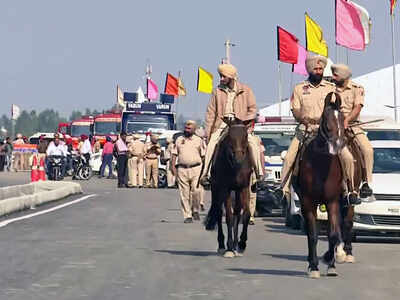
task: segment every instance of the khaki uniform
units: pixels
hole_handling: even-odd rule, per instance
[[[293,112],[295,110],[300,112],[302,118],[308,117],[308,118],[319,121],[322,115],[324,108],[325,99],[328,93],[335,91],[335,85],[323,79],[318,86],[314,86],[307,80],[295,86],[291,100],[291,108]],[[307,128],[302,124],[296,128],[296,133],[288,149],[286,156],[285,155],[282,171],[282,178],[286,177],[295,161],[296,156],[299,148],[300,142],[305,133],[305,130],[310,131],[317,131],[319,126],[316,124],[310,124]],[[285,195],[290,193],[289,187],[290,185],[290,175],[283,188]]]
[[[167,181],[168,187],[172,187],[175,186],[175,180],[176,180],[175,176],[173,176],[171,169],[171,165],[172,153],[175,146],[174,143],[169,143],[165,151],[165,155],[164,158],[167,159],[168,159],[166,165],[167,177]]]
[[[146,160],[145,164],[146,170],[146,180],[147,184],[145,185],[148,187],[152,187],[157,188],[158,186],[158,163],[159,165],[158,157],[161,153],[161,147],[158,143],[154,144],[152,142],[148,142],[145,146],[145,156]]]
[[[13,165],[13,169],[16,171],[20,171],[24,170],[24,157],[23,152],[15,151],[13,153],[14,158]],[[13,145],[16,145],[25,144],[22,138],[19,138],[13,142]]]
[[[139,186],[143,186],[144,166],[144,161],[143,161],[145,154],[145,144],[139,140],[134,140],[129,143],[128,149],[129,154],[128,165],[128,176],[129,180],[128,185],[135,187]]]
[[[203,159],[205,153],[204,144],[201,138],[195,135],[188,138],[182,136],[177,139],[175,145],[172,155],[177,156],[178,163],[177,168],[177,181],[179,190],[181,207],[184,218],[191,218],[193,213],[199,211],[201,192],[197,185],[201,171],[202,157]]]
[[[250,182],[249,191],[250,195],[249,196],[249,206],[250,214],[251,218],[255,218],[254,217],[256,206],[256,199],[257,193],[253,193],[251,190],[251,184]],[[263,145],[261,140],[259,136],[254,135],[257,140],[258,140],[259,150],[259,156],[262,155],[264,155],[265,149],[264,145]],[[251,182],[255,180],[255,178],[252,178]],[[254,173],[252,173],[252,177],[254,177]]]
[[[336,87],[336,92],[340,95],[342,102],[340,110],[344,115],[345,118],[349,115],[356,105],[364,106],[364,88],[361,86],[349,80],[349,81],[343,88],[339,87]],[[368,183],[372,183],[373,159],[374,161],[373,153],[373,149],[371,144],[365,134],[363,130],[359,127],[353,127],[352,129],[356,136],[355,138],[359,145],[363,154],[365,162]],[[344,164],[345,174],[347,178],[350,182],[352,187],[355,188],[353,183],[354,171],[354,159],[352,155],[346,146],[341,153],[341,157]],[[359,121],[359,115],[358,117],[356,121]]]
[[[214,90],[206,112],[206,135],[208,139],[208,143],[205,158],[205,164],[202,176],[206,175],[210,177],[211,168],[210,167],[211,160],[215,150],[216,145],[227,135],[228,131],[227,125],[221,121],[223,117],[235,117],[243,121],[255,119],[256,117],[256,104],[254,95],[251,89],[247,86],[238,82],[237,82],[233,90],[221,86]],[[254,136],[249,134],[248,137],[249,149],[255,161],[256,172],[259,177],[263,175],[261,163],[259,158],[258,143]]]

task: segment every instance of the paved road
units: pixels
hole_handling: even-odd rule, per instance
[[[96,179],[81,183],[86,194],[98,194],[92,198],[46,214],[10,224],[0,229],[0,246],[2,257],[0,261],[0,299],[44,299],[87,299],[286,299],[398,299],[400,294],[400,243],[395,240],[365,240],[355,244],[356,265],[338,265],[339,278],[306,279],[306,239],[302,234],[285,229],[281,218],[257,218],[255,226],[250,227],[248,250],[243,258],[227,259],[216,256],[216,232],[206,232],[199,223],[184,224],[179,209],[176,190],[117,190],[115,181]],[[8,174],[3,172],[0,176],[0,185],[17,184],[28,180],[29,173]],[[78,196],[39,208],[35,211],[28,211],[7,217],[31,214],[82,196]],[[319,254],[327,249],[327,241],[323,238],[319,244]]]

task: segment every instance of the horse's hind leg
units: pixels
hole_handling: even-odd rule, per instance
[[[352,253],[352,242],[353,234],[352,236],[353,224],[354,210],[354,206],[344,207],[345,212],[343,220],[342,228],[342,232],[344,245],[344,250],[346,254],[345,262],[350,263],[354,263],[355,259]]]
[[[311,199],[304,197],[302,203],[302,214],[304,217],[306,227],[308,242],[308,259],[309,265],[308,270],[308,274],[310,278],[320,278],[320,273],[318,267],[317,245],[318,239],[318,235],[316,221],[316,208]]]
[[[246,188],[242,190],[240,200],[243,212],[242,215],[242,220],[243,224],[242,228],[242,232],[240,236],[239,249],[239,253],[244,253],[244,252],[246,248],[246,243],[248,238],[247,234],[249,221],[250,220],[249,199],[249,190],[250,189]]]

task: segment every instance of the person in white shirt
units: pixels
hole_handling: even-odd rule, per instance
[[[80,149],[80,153],[84,156],[85,159],[87,164],[89,163],[90,157],[92,153],[92,147],[90,141],[86,135],[81,135],[81,139],[83,142],[83,143]]]
[[[66,157],[67,151],[66,153],[66,148],[64,142],[60,141],[60,138],[58,134],[54,134],[54,140],[49,144],[47,150],[46,149],[46,154],[48,158],[52,156],[59,156]],[[61,173],[64,177],[66,164],[64,159],[62,159],[61,162]],[[48,159],[47,161],[47,165],[48,175],[52,174],[52,167]],[[51,177],[50,175],[49,178]]]

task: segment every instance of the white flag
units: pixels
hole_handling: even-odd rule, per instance
[[[356,3],[352,1],[347,1],[350,2],[356,8],[360,17],[360,19],[362,26],[364,30],[364,35],[365,45],[368,45],[370,42],[370,35],[372,24],[372,22],[370,18],[369,13],[365,8]]]
[[[20,114],[20,109],[17,105],[13,104],[12,105],[11,112],[12,120],[17,120],[19,118]]]
[[[125,108],[125,103],[123,93],[119,86],[117,84],[117,103],[123,108]]]
[[[138,90],[136,92],[138,96],[137,97],[137,103],[142,103],[147,101],[147,100],[141,87],[139,86]]]

